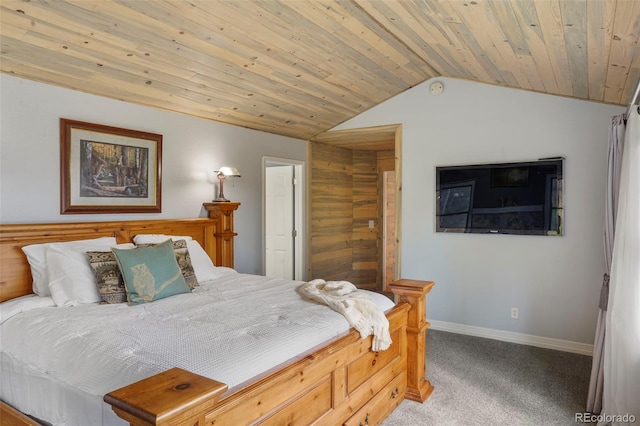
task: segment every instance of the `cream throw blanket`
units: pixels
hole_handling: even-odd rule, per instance
[[[359,292],[357,288],[351,283],[346,281],[331,281],[327,282],[321,279],[316,279],[303,285],[298,289],[302,295],[310,299],[327,305],[344,316],[347,320],[360,334],[363,339],[373,333],[372,351],[380,351],[388,349],[391,344],[391,339],[389,331],[389,323],[383,311],[370,296],[363,292]]]

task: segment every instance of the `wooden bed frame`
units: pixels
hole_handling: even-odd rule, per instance
[[[354,330],[305,356],[292,358],[284,367],[267,373],[257,380],[241,389],[225,395],[226,385],[179,369],[173,369],[109,393],[104,398],[119,416],[134,425],[172,425],[319,424],[370,425],[380,423],[405,398],[423,402],[434,389],[425,376],[426,332],[429,325],[426,321],[426,297],[434,282],[410,280],[399,280],[390,286],[399,303],[387,314],[393,343],[387,351],[371,352],[371,337],[364,339]],[[32,293],[30,269],[21,247],[30,244],[95,238],[101,236],[115,236],[119,243],[130,242],[136,234],[190,235],[202,245],[212,259],[218,259],[216,236],[220,227],[220,218],[183,219],[100,222],[0,225],[0,302]],[[0,401],[0,425],[38,424]]]

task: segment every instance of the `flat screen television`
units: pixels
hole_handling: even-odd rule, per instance
[[[436,232],[451,232],[507,234],[544,235],[563,236],[563,158],[554,158],[535,161],[440,167],[436,167]]]

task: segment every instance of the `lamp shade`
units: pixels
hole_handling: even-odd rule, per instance
[[[214,172],[221,174],[226,177],[239,177],[241,176],[237,168],[225,166],[224,167],[220,167],[220,169]]]

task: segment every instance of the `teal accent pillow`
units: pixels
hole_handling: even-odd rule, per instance
[[[188,249],[186,240],[172,240],[173,249],[176,259],[186,283],[190,289],[194,289],[195,287],[199,286],[191,260],[191,258]],[[136,247],[150,247],[158,244],[137,244]]]
[[[136,305],[150,302],[175,295],[191,292],[184,279],[175,257],[171,240],[151,247],[131,249],[112,249],[123,277],[127,294],[127,300],[130,305]]]

